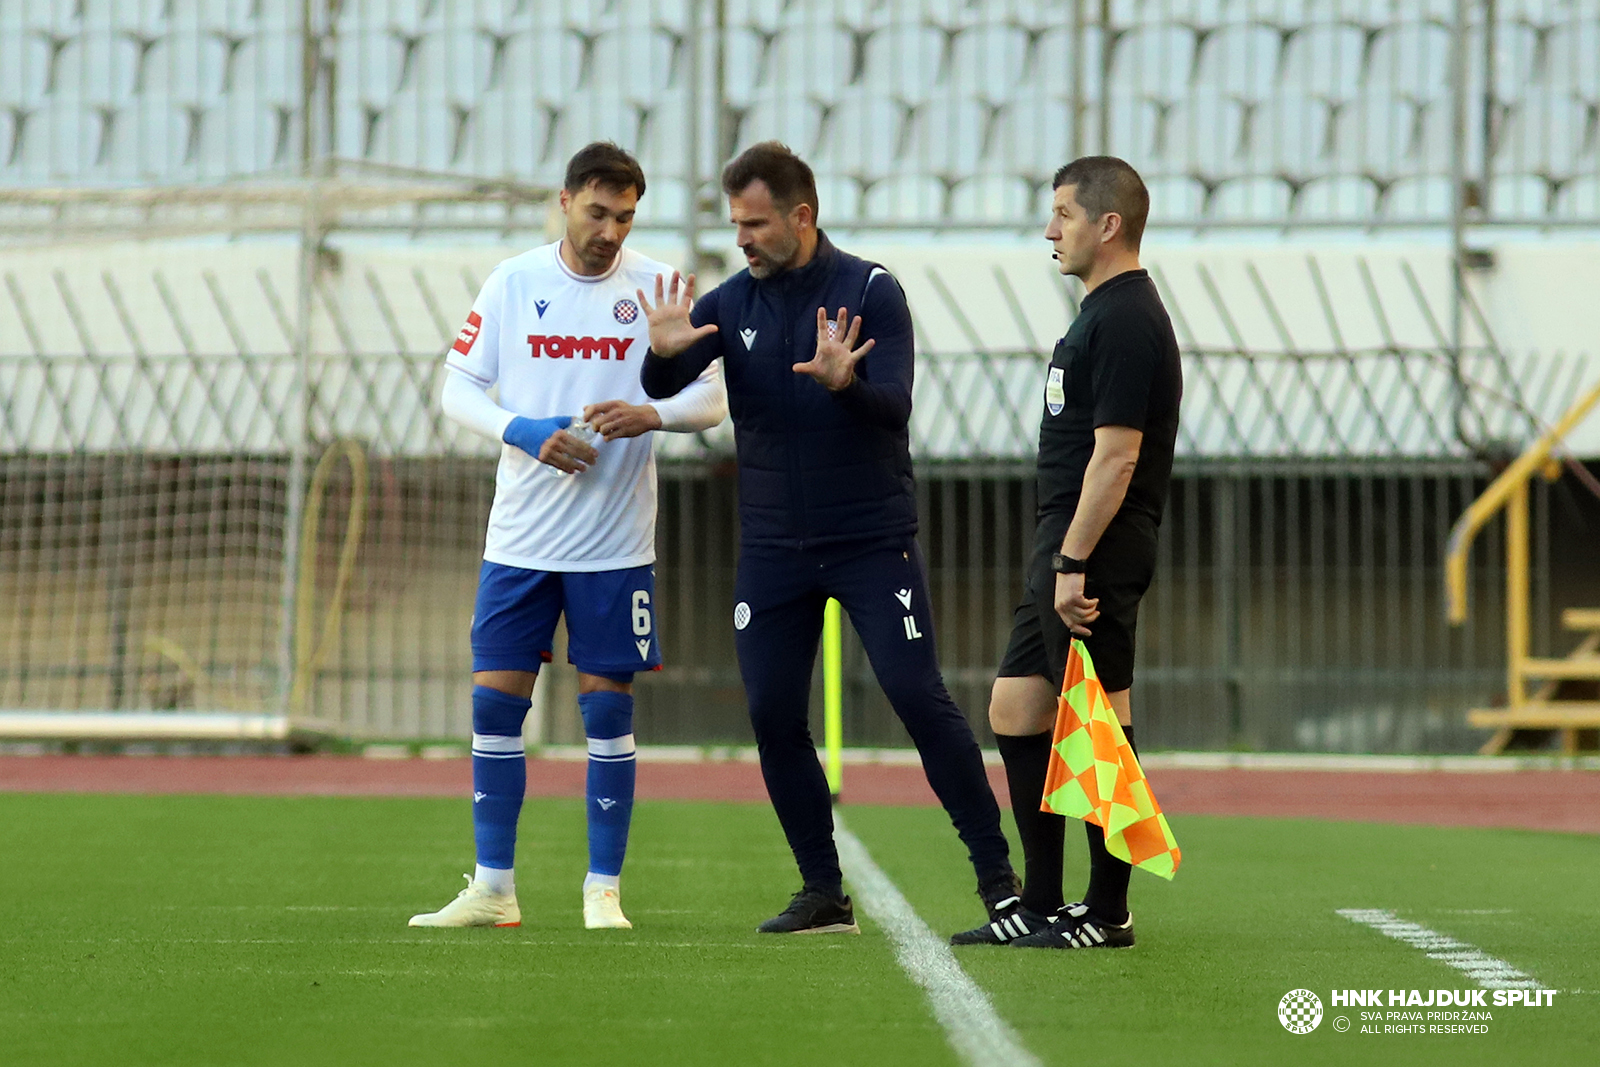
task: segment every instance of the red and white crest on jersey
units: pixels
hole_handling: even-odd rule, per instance
[[[459,332],[453,346],[454,350],[463,354],[468,354],[476,341],[481,330],[482,318],[478,312],[474,311],[469,314],[465,324]]]

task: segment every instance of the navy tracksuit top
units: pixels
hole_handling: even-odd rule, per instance
[[[913,327],[903,292],[893,277],[878,265],[839,250],[820,232],[814,256],[805,266],[759,280],[742,270],[699,299],[690,313],[694,326],[715,322],[719,330],[670,360],[647,353],[642,372],[642,387],[654,399],[675,395],[714,359],[721,358],[736,438],[742,543],[800,549],[824,544],[915,535],[917,516],[908,434],[914,361]],[[874,338],[875,347],[855,366],[856,381],[836,394],[791,367],[814,357],[818,307],[834,320],[840,307],[863,319],[857,345]]]

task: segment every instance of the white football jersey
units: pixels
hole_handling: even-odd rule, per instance
[[[489,276],[447,358],[447,366],[486,387],[497,385],[499,406],[524,417],[578,416],[586,405],[616,398],[639,405],[651,402],[640,384],[640,370],[648,345],[648,326],[635,294],[640,288],[653,295],[656,274],[671,275],[672,268],[623,247],[609,272],[591,278],[570,271],[553,242],[504,261]],[[599,457],[586,471],[567,476],[510,444],[502,445],[484,551],[486,561],[522,568],[555,571],[597,571],[629,568],[653,562],[656,495],[653,433],[634,438],[593,442]]]

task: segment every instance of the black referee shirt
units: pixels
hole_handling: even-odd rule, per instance
[[[1115,425],[1142,430],[1141,452],[1121,509],[1145,513],[1159,524],[1168,494],[1182,395],[1182,375],[1179,350],[1173,327],[1147,270],[1127,271],[1105,282],[1087,296],[1066,335],[1055,346],[1045,382],[1045,405],[1038,450],[1039,514],[1062,513],[1070,519],[1078,503],[1085,471],[1094,449],[1094,431],[1098,426]]]

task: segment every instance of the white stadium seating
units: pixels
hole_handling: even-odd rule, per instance
[[[980,226],[1030,202],[1072,151],[1122,153],[1161,186],[1162,221],[1199,225],[1278,219],[1283,222],[1444,218],[1436,181],[1451,174],[1453,1],[1114,0],[1106,26],[1094,4],[1076,27],[1067,8],[1044,0],[907,0],[729,0],[719,40],[714,5],[701,5],[703,26],[690,27],[687,0],[563,0],[559,3],[416,0],[350,0],[334,10],[312,113],[331,112],[333,153],[360,162],[554,184],[569,151],[593,137],[612,137],[642,156],[655,181],[685,181],[691,49],[701,49],[701,180],[714,176],[715,63],[739,144],[775,136],[808,156],[843,207],[834,218]],[[0,4],[0,184],[23,186],[201,182],[285,173],[298,163],[303,114],[301,3],[285,0],[9,0]],[[1519,221],[1582,222],[1591,181],[1600,175],[1600,0],[1496,4],[1493,70],[1485,78],[1482,18],[1473,15],[1469,49],[1468,173],[1492,172],[1489,212],[1512,211]]]

